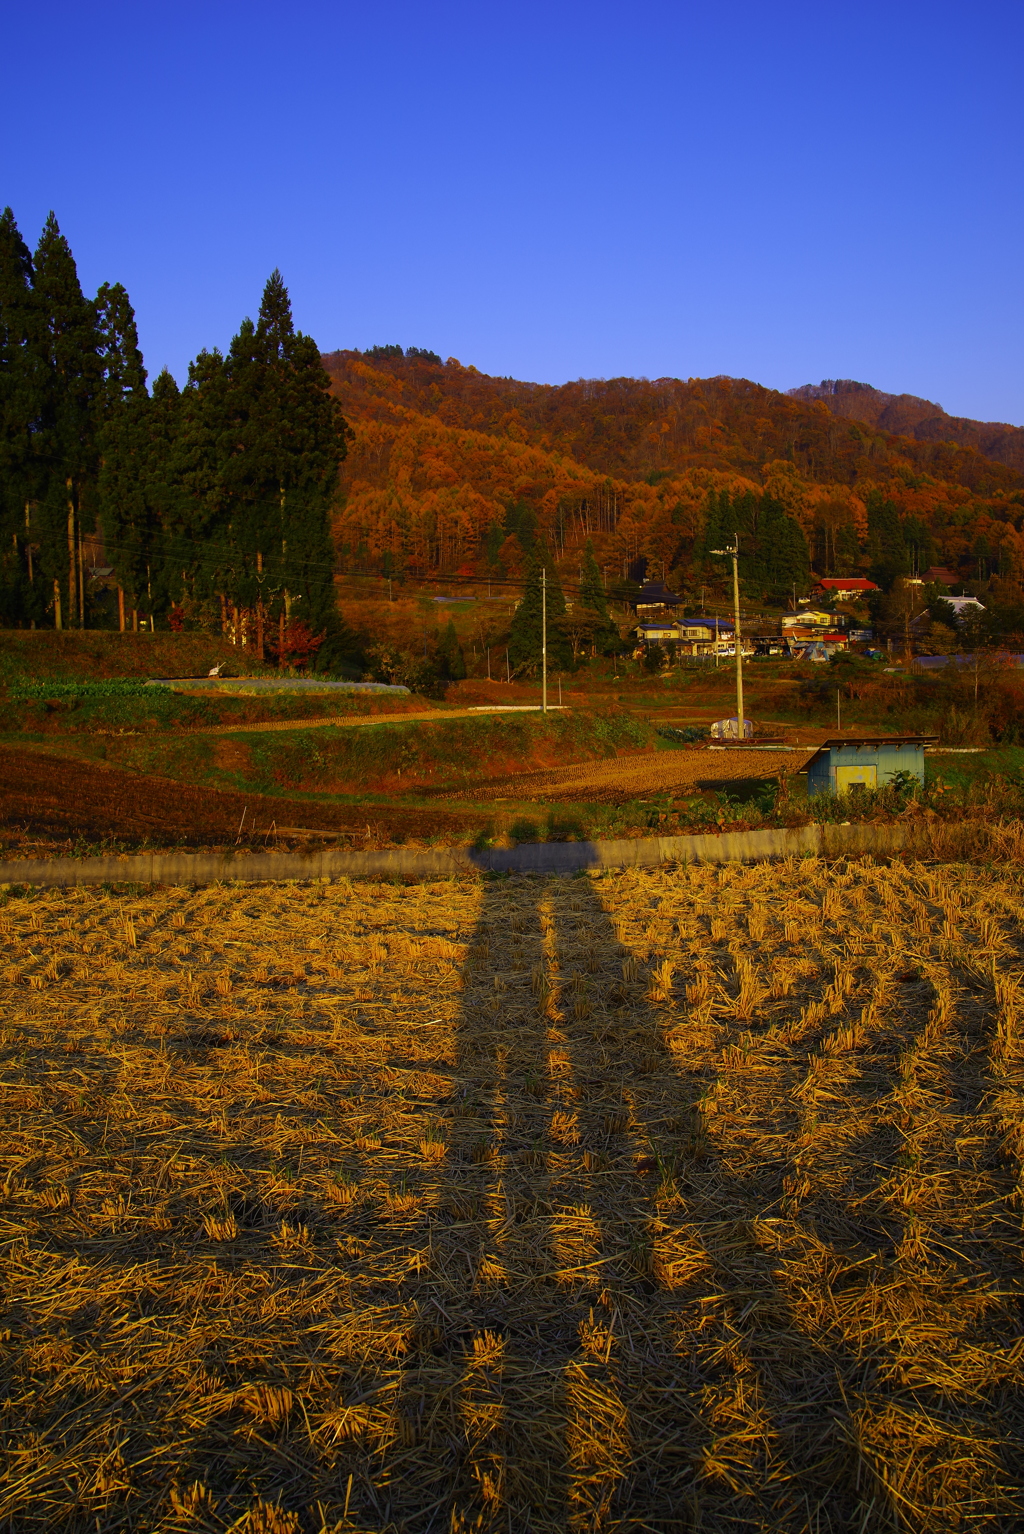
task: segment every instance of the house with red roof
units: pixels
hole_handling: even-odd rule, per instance
[[[921,580],[923,584],[939,584],[949,588],[960,583],[960,577],[953,571],[946,567],[932,566],[922,574]]]
[[[819,580],[813,588],[811,594],[820,598],[831,596],[838,600],[848,600],[865,596],[879,589],[876,584],[864,578],[844,577],[830,577]]]

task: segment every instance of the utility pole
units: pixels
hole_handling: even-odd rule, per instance
[[[265,657],[265,630],[264,625],[265,615],[262,592],[263,576],[263,557],[262,552],[257,552],[257,577],[259,593],[256,616],[256,631],[257,659],[263,663]]]
[[[546,568],[542,568],[542,711],[545,715],[547,711],[547,651],[546,638],[547,634],[546,615]]]
[[[732,547],[722,550],[710,550],[713,555],[732,558],[733,568],[734,606],[734,639],[736,663],[737,711],[738,739],[745,739],[741,635],[738,569],[738,532]]]

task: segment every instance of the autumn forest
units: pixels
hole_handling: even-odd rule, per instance
[[[600,565],[620,577],[642,555],[652,571],[684,585],[706,575],[704,527],[724,492],[735,501],[771,502],[800,528],[809,561],[819,575],[871,571],[886,581],[942,563],[969,581],[996,577],[1017,583],[1024,574],[1024,475],[969,446],[897,436],[834,413],[824,400],[800,400],[737,378],[584,380],[553,387],[485,376],[470,366],[393,346],[331,353],[323,359],[352,432],[333,529],[344,566],[418,574],[434,570],[476,576],[489,567],[518,571],[523,556],[519,540],[505,534],[509,508],[525,501],[537,515],[541,533],[557,556],[573,561],[587,538],[593,541]]]

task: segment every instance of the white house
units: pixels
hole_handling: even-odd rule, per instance
[[[981,612],[985,610],[984,605],[974,596],[952,596],[943,598],[954,609],[958,621],[962,621],[965,615],[969,615],[973,612]]]

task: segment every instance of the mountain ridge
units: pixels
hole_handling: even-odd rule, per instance
[[[969,418],[952,416],[936,403],[908,393],[895,394],[880,390],[871,385],[848,379],[823,379],[819,385],[808,384],[785,391],[788,397],[810,402],[821,401],[836,415],[860,421],[875,428],[923,442],[953,441],[961,446],[974,448],[988,458],[1024,472],[1024,427],[1002,422],[985,422]]]

